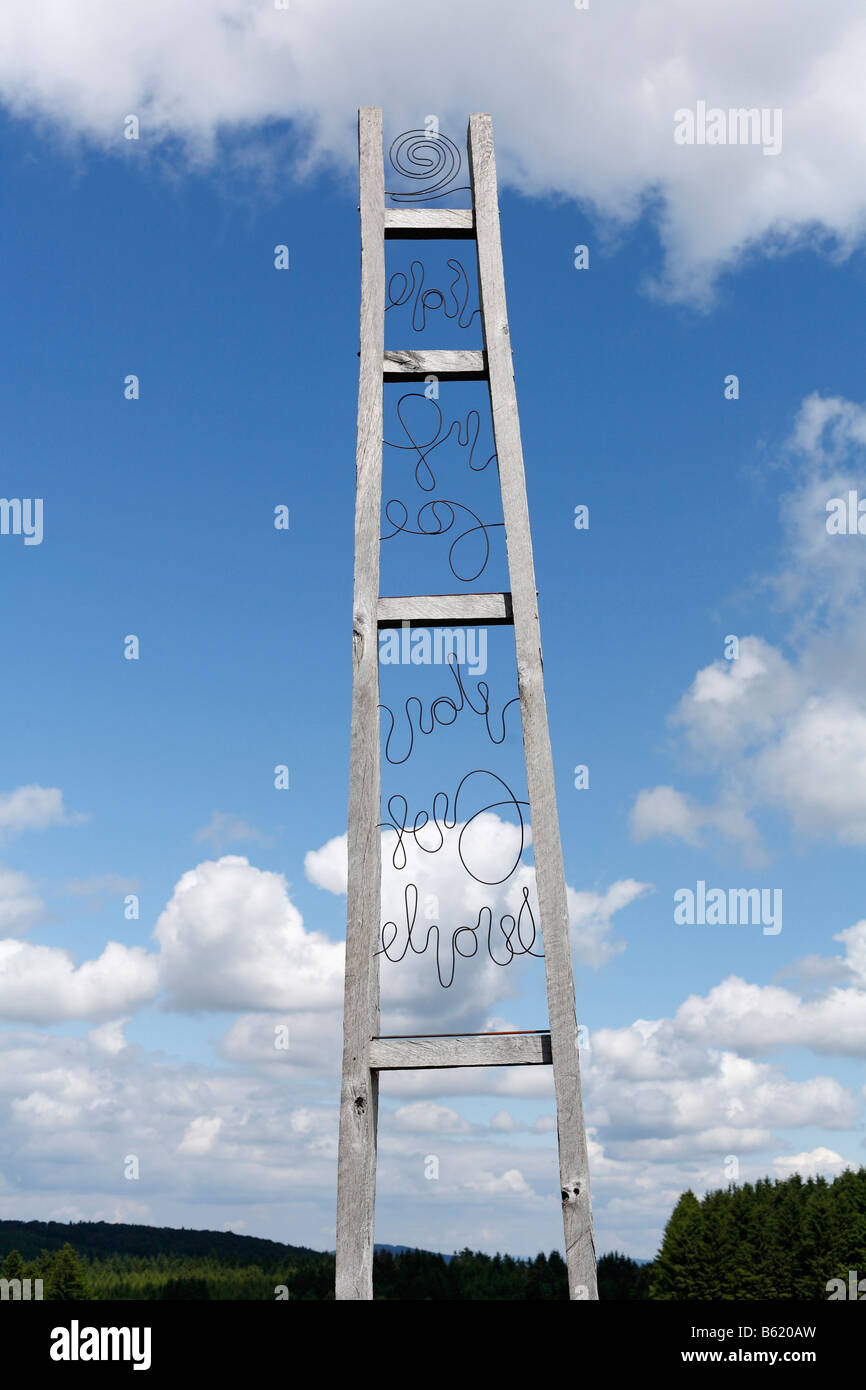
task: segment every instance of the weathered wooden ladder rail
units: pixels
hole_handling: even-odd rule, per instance
[[[557,1115],[561,1199],[571,1299],[597,1299],[588,1163],[581,1095],[577,1027],[566,893],[543,680],[539,620],[522,451],[508,326],[491,119],[483,113],[469,117],[468,146],[472,207],[468,209],[385,208],[381,109],[359,110],[361,245],[361,329],[356,476],[353,690],[348,835],[348,887],[343,1072],[341,1097],[336,1254],[336,1299],[371,1300],[379,1071],[467,1066],[552,1065]],[[513,624],[527,781],[548,1001],[549,1032],[412,1037],[380,1037],[378,948],[381,919],[381,797],[378,630],[404,624],[429,626]],[[421,380],[431,375],[441,380],[487,380],[501,491],[511,589],[509,593],[382,597],[379,593],[384,383]],[[385,240],[456,238],[475,240],[484,350],[386,350],[384,343],[386,296]]]

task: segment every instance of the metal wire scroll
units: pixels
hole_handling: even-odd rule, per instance
[[[469,191],[469,185],[454,187],[454,180],[459,176],[462,165],[462,155],[457,145],[447,136],[440,132],[433,134],[424,130],[414,129],[402,133],[393,140],[389,148],[389,161],[394,171],[402,177],[426,185],[406,190],[385,190],[395,203],[412,203],[425,200],[436,200],[456,192]]]
[[[509,901],[479,906],[478,892],[466,917],[460,907],[456,926],[442,926],[436,894],[425,901],[419,922],[419,884],[403,881],[401,908],[382,926],[378,954],[395,963],[429,952],[434,958],[440,985],[447,990],[453,985],[458,961],[485,951],[490,962],[503,968],[519,956],[543,957],[525,875],[516,879],[529,838],[526,816],[528,805],[497,772],[478,766],[461,777],[452,791],[436,790],[428,808],[412,812],[405,794],[389,794],[380,826],[395,874],[411,873],[410,858],[420,866],[425,857],[445,851],[439,863],[449,863],[453,850],[462,870],[473,883],[494,891],[513,879],[514,894]],[[463,584],[473,583],[485,570],[491,555],[490,532],[505,523],[484,521],[469,503],[435,495],[442,447],[450,440],[472,473],[482,473],[497,457],[479,445],[481,418],[476,408],[446,421],[428,377],[428,390],[401,394],[396,405],[396,438],[382,441],[414,467],[414,484],[426,498],[384,500],[382,542],[401,534],[422,537],[450,535],[448,562],[453,577]],[[468,680],[453,649],[446,659],[454,685],[424,701],[415,694],[393,705],[380,704],[384,758],[392,767],[404,767],[421,741],[461,720],[480,720],[491,745],[503,745],[519,697],[493,702],[486,680]],[[405,307],[411,331],[422,333],[439,313],[460,329],[471,328],[482,310],[470,307],[474,289],[462,261],[451,257],[438,277],[418,258],[388,279],[386,312]],[[396,137],[389,149],[390,166],[410,187],[387,190],[396,205],[433,201],[470,188],[458,184],[463,158],[456,144],[443,134],[412,129]],[[504,815],[512,829],[504,838],[499,863],[489,863],[484,819]],[[409,493],[413,486],[407,469],[401,469]]]

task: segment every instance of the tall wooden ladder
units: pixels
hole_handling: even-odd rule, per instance
[[[372,1299],[379,1072],[388,1070],[463,1066],[552,1065],[556,1103],[561,1200],[570,1297],[579,1301],[598,1297],[567,901],[543,680],[537,596],[507,313],[491,117],[473,113],[468,128],[471,209],[386,207],[381,109],[361,108],[359,115],[361,248],[361,335],[357,438],[352,720],[348,840],[348,907],[336,1246],[336,1298]],[[549,1014],[549,1032],[403,1038],[380,1037],[378,946],[380,937],[381,839],[378,632],[382,629],[406,623],[449,627],[512,623]],[[479,379],[488,383],[504,520],[510,593],[385,597],[379,595],[384,383],[422,381],[431,375],[441,381]],[[386,239],[469,239],[476,241],[483,350],[385,350]]]

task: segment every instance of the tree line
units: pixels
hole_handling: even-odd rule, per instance
[[[667,1224],[662,1245],[651,1272],[650,1297],[657,1300],[827,1300],[829,1281],[840,1277],[847,1282],[850,1270],[866,1278],[866,1167],[846,1171],[830,1182],[822,1177],[804,1179],[796,1174],[785,1180],[764,1179],[707,1193],[700,1201],[690,1189],[681,1196]]]
[[[764,1179],[711,1192],[699,1199],[690,1189],[681,1196],[667,1224],[656,1261],[642,1264],[617,1251],[600,1257],[598,1267],[600,1300],[827,1300],[829,1282],[837,1278],[848,1288],[850,1271],[866,1280],[866,1166],[835,1177]],[[334,1255],[227,1232],[203,1232],[103,1223],[27,1223],[0,1221],[3,1280],[10,1281],[3,1297],[8,1297],[14,1280],[41,1280],[45,1300],[276,1300],[328,1301],[334,1298]],[[419,1250],[377,1250],[374,1259],[374,1293],[376,1300],[502,1300],[531,1301],[568,1300],[566,1263],[557,1251],[527,1259],[464,1250],[449,1257]]]
[[[2,1276],[6,1281],[42,1279],[42,1297],[46,1301],[206,1300],[276,1300],[328,1301],[334,1299],[334,1255],[314,1254],[293,1261],[275,1260],[255,1264],[227,1263],[217,1255],[197,1256],[170,1254],[136,1255],[117,1253],[89,1259],[67,1242],[57,1251],[42,1250],[36,1258],[26,1262],[18,1250],[11,1250],[2,1263]],[[454,1301],[487,1300],[568,1300],[567,1270],[562,1256],[555,1251],[525,1261],[504,1254],[491,1256],[466,1249],[450,1257],[423,1251],[377,1252],[374,1258],[374,1287],[376,1300]],[[600,1259],[599,1274],[602,1297],[627,1298],[646,1297],[647,1269],[616,1253]]]

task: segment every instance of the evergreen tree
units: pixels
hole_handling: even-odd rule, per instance
[[[597,1267],[599,1299],[603,1301],[612,1300],[623,1301],[646,1300],[649,1296],[649,1289],[653,1266],[641,1265],[620,1252],[612,1252],[599,1258]]]
[[[845,1171],[831,1183],[821,1176],[804,1181],[797,1173],[783,1181],[766,1178],[706,1195],[700,1203],[691,1192],[683,1194],[668,1224],[652,1278],[651,1297],[661,1299],[813,1300],[826,1298],[826,1284],[832,1277],[846,1280],[851,1269],[866,1277],[866,1167],[857,1172]]]
[[[705,1271],[704,1226],[701,1205],[693,1192],[689,1188],[680,1198],[667,1225],[661,1249],[654,1266],[650,1297],[659,1300],[689,1300],[704,1297]]]
[[[53,1301],[73,1301],[87,1298],[84,1265],[71,1245],[67,1242],[60,1250],[50,1257],[46,1272],[47,1276],[45,1293],[47,1298]]]
[[[739,1187],[728,1188],[729,1223],[731,1228],[731,1242],[727,1253],[730,1265],[729,1297],[738,1300],[763,1298],[763,1254],[768,1236],[760,1211],[760,1202],[752,1185],[747,1183]]]
[[[9,1279],[20,1279],[25,1277],[24,1272],[25,1267],[23,1258],[17,1249],[12,1249],[4,1260],[2,1267],[2,1277]]]
[[[162,1300],[210,1300],[210,1294],[207,1279],[199,1277],[182,1277],[169,1280],[163,1285],[161,1296]]]

